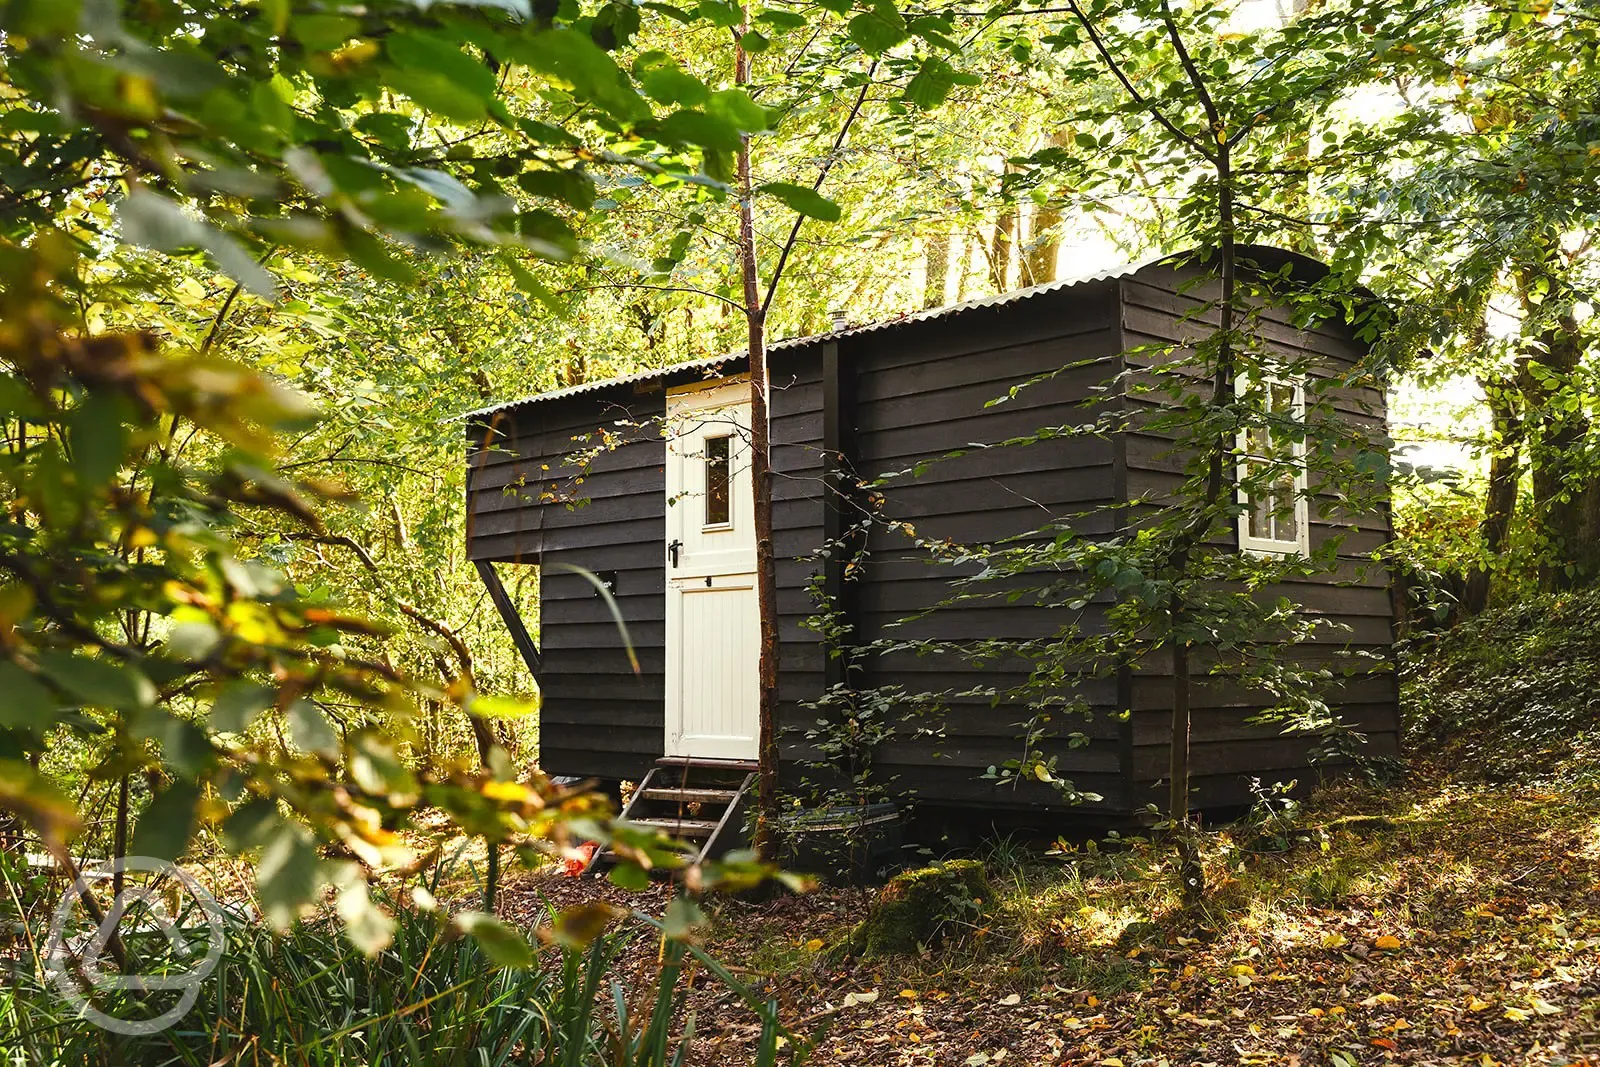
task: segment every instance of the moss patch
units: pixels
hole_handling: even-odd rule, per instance
[[[954,937],[975,924],[994,894],[982,862],[968,859],[951,861],[898,874],[881,890],[868,915],[841,946],[848,955],[863,956],[911,954]]]

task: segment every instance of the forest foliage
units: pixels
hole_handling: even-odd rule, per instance
[[[835,308],[861,322],[1070,274],[1079,257],[1273,243],[1314,254],[1333,268],[1317,302],[1373,301],[1386,321],[1369,370],[1404,388],[1466,398],[1450,435],[1486,467],[1437,471],[1398,452],[1395,549],[1416,626],[1443,626],[1535,591],[1560,596],[1597,578],[1600,508],[1593,304],[1600,127],[1600,27],[1578,4],[1325,1],[1276,19],[1246,6],[1148,0],[958,5],[549,2],[465,4],[8,0],[1,9],[0,399],[6,515],[0,527],[0,799],[60,857],[84,829],[114,849],[176,857],[196,835],[257,858],[264,913],[287,928],[332,884],[352,938],[367,950],[389,943],[394,920],[368,896],[368,874],[426,862],[404,834],[424,807],[533,864],[608,832],[603,800],[527,774],[537,696],[483,602],[462,550],[462,413],[496,399],[739,348],[746,338],[744,265],[775,281],[762,317],[775,336],[821,331]],[[1199,355],[1218,389],[1174,418],[1173,432],[1206,445],[1191,473],[1193,514],[1101,576],[1157,613],[1130,625],[1166,651],[1206,647],[1222,609],[1202,604],[1195,546],[1237,503],[1215,483],[1248,408],[1248,351],[1226,319]],[[620,851],[638,869],[684,862],[667,841],[621,829]],[[736,161],[747,144],[753,169],[742,240]],[[738,863],[702,876],[742,884],[767,872]],[[1344,471],[1353,492],[1384,473],[1359,466]]]

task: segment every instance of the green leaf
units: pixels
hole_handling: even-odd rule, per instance
[[[586,35],[566,28],[557,28],[529,35],[503,36],[502,41],[505,57],[570,86],[576,98],[589,101],[618,118],[633,121],[649,118],[650,110],[645,101],[630,85],[613,59]]]
[[[955,83],[955,73],[950,64],[936,57],[929,57],[923,63],[918,72],[907,85],[904,98],[923,110],[931,110],[941,105],[949,95]]]
[[[305,751],[322,755],[331,759],[338,756],[339,740],[320,708],[311,700],[299,697],[288,708],[287,715],[294,744]]]
[[[81,824],[74,804],[51,782],[42,776],[26,762],[0,759],[0,809],[15,812],[47,839],[59,839],[69,835]]]
[[[697,110],[684,109],[675,112],[656,123],[659,138],[670,144],[693,144],[730,153],[738,150],[740,143],[740,134],[737,128],[727,121]]]
[[[662,922],[663,930],[667,937],[680,940],[690,937],[696,929],[706,923],[706,918],[697,904],[687,896],[677,896],[669,903],[663,915]]]
[[[840,206],[809,187],[784,182],[770,182],[759,187],[759,191],[775,197],[796,212],[822,221],[833,222],[838,221],[842,214]]]
[[[177,252],[191,247],[209,252],[219,269],[256,295],[268,300],[277,300],[276,281],[237,240],[217,230],[208,223],[187,213],[174,202],[137,186],[118,208],[122,239],[129,243],[165,252]]]
[[[695,16],[710,22],[714,25],[725,28],[737,27],[743,20],[743,11],[737,4],[721,0],[702,0],[694,9]]]
[[[739,46],[749,53],[758,54],[768,51],[771,46],[770,39],[758,32],[753,30],[746,33],[739,38]]]
[[[674,60],[662,53],[648,53],[636,60],[633,66],[634,74],[648,96],[660,104],[693,107],[701,106],[709,97],[709,91],[703,82],[682,70]]]
[[[358,20],[343,15],[303,14],[292,17],[289,22],[289,33],[310,51],[329,51],[337,48],[359,32],[360,24]]]
[[[458,914],[454,920],[456,926],[477,942],[490,962],[498,967],[524,969],[532,966],[535,961],[533,951],[525,939],[513,928],[489,913],[469,911]]]
[[[456,42],[434,34],[402,31],[388,36],[384,42],[385,52],[398,67],[414,71],[427,71],[443,77],[481,102],[487,102],[494,95],[497,85],[496,75],[479,59],[463,52]]]
[[[89,488],[97,488],[110,481],[122,466],[128,445],[127,421],[123,403],[114,393],[98,392],[92,394],[68,415],[67,430],[74,470],[81,484]]]
[[[166,648],[180,659],[188,661],[202,660],[214,650],[222,637],[216,626],[209,622],[196,620],[178,623],[167,633]]]
[[[255,797],[233,811],[223,823],[222,836],[225,845],[234,855],[267,844],[283,821],[276,799],[264,797]]]
[[[608,877],[609,881],[617,887],[631,891],[642,891],[648,888],[650,884],[650,879],[647,871],[633,863],[619,862],[611,868]]]
[[[611,922],[625,913],[615,906],[601,900],[595,900],[564,909],[555,916],[550,931],[550,939],[564,947],[574,949],[586,948],[598,937],[602,935]]]
[[[391,67],[382,74],[384,84],[408,97],[424,109],[463,125],[479,122],[488,116],[488,103],[485,98],[436,71],[422,69]]]
[[[767,25],[779,32],[785,32],[799,29],[807,25],[806,17],[796,12],[779,9],[770,8],[755,17],[755,22]]]
[[[203,767],[213,753],[206,734],[193,724],[162,707],[149,707],[139,711],[131,723],[134,737],[158,741],[163,761],[182,775],[194,775]]]
[[[373,956],[387,948],[393,940],[395,921],[391,915],[372,901],[368,885],[358,866],[353,864],[341,864],[334,880],[340,886],[335,901],[335,910],[345,925],[346,936],[357,949],[367,956]]]
[[[87,706],[126,710],[134,710],[152,705],[157,697],[156,687],[138,669],[128,664],[57,651],[39,652],[37,657],[41,671],[61,688]]]
[[[848,24],[848,32],[851,39],[869,54],[879,55],[907,39],[908,33],[904,20],[891,4],[880,4],[871,11],[856,15]]]
[[[380,796],[389,802],[398,806],[415,797],[417,790],[416,777],[397,757],[391,744],[385,738],[364,732],[356,741],[349,765],[351,777],[359,787],[371,795]]]
[[[196,822],[196,809],[201,792],[194,782],[178,780],[154,797],[139,818],[132,837],[131,854],[156,858],[175,863],[187,847]]]
[[[275,696],[272,690],[264,686],[242,680],[234,680],[225,684],[216,694],[210,714],[210,723],[213,729],[227,733],[243,733],[259,714],[274,703]]]
[[[49,689],[31,674],[12,662],[0,661],[0,727],[14,727],[26,729],[41,734],[58,718],[59,702]]]
[[[319,888],[319,859],[310,833],[297,824],[283,820],[269,831],[256,872],[257,895],[263,914],[275,929],[285,932],[299,918],[302,912],[313,900]]]
[[[517,176],[518,187],[531,195],[559,200],[579,210],[588,210],[596,198],[596,188],[593,179],[582,171],[561,169],[542,169],[523,173]]]
[[[741,132],[752,133],[764,131],[769,128],[769,117],[765,109],[756,103],[741,89],[728,89],[711,94],[705,108],[706,113],[724,120]]]
[[[528,270],[507,255],[503,260],[518,289],[534,299],[554,314],[559,315],[564,311],[558,298]]]

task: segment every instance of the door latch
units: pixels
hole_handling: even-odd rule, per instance
[[[675,539],[667,546],[671,561],[671,565],[675,568],[679,566],[679,555],[684,543],[680,539]]]

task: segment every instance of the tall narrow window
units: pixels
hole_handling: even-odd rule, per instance
[[[1238,434],[1239,500],[1244,506],[1237,523],[1240,549],[1264,553],[1309,553],[1309,510],[1307,501],[1303,435],[1292,431],[1305,422],[1305,399],[1302,385],[1278,379],[1269,379],[1260,385],[1262,421]],[[1244,396],[1249,383],[1241,377],[1237,387]]]
[[[731,437],[727,435],[704,438],[705,474],[705,527],[731,525],[731,512],[730,491],[731,487],[730,454]]]

